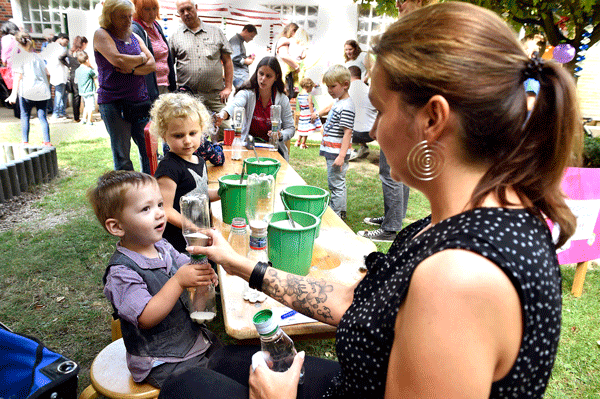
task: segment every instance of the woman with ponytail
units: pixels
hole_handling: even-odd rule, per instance
[[[250,398],[468,398],[543,398],[557,352],[561,326],[561,276],[555,249],[564,243],[575,230],[575,218],[566,206],[560,185],[564,169],[576,159],[582,131],[573,80],[556,62],[528,58],[512,30],[495,13],[470,4],[452,1],[424,7],[403,16],[386,30],[373,48],[370,99],[379,112],[372,132],[389,162],[392,177],[422,192],[431,204],[431,215],[401,230],[387,254],[375,252],[366,257],[367,274],[356,286],[347,287],[309,277],[295,276],[237,255],[218,232],[211,233],[212,246],[187,248],[193,253],[206,255],[230,273],[246,279],[254,287],[301,313],[337,327],[336,342],[339,372],[333,377],[331,370],[315,372],[328,360],[298,356],[287,373],[277,373],[260,366],[249,372],[249,380],[232,382],[235,368],[214,364],[212,370],[227,370],[218,385],[249,393]],[[180,381],[176,380],[161,391],[161,398],[201,397]],[[523,81],[532,77],[540,81],[540,91],[529,119]],[[195,375],[196,384],[210,386],[210,370]],[[561,226],[558,240],[554,242],[545,219]],[[304,383],[298,386],[300,367],[306,359]]]

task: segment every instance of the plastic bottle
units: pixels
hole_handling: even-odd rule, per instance
[[[282,330],[270,309],[264,309],[257,312],[253,318],[253,322],[260,336],[262,356],[268,366],[272,363],[271,370],[279,372],[284,372],[290,368],[297,353],[292,339]],[[304,372],[304,365],[301,371],[299,384],[303,384]],[[253,356],[253,367],[255,358]]]
[[[249,234],[248,234],[246,222],[244,218],[234,218],[232,221],[231,229],[229,234],[228,241],[232,248],[239,254],[245,256],[247,255],[249,248]]]
[[[247,258],[256,262],[268,262],[267,243],[267,229],[268,225],[267,222],[260,220],[255,220],[250,222],[250,230],[251,230],[249,242],[249,250],[247,254]]]
[[[241,160],[241,158],[243,143],[241,137],[241,130],[239,133],[236,129],[235,134],[235,136],[232,143],[232,154],[231,159],[234,160]]]
[[[196,191],[193,191],[180,198],[180,210],[183,217],[182,226],[182,233],[188,246],[206,246],[208,243],[208,237],[205,233],[210,227],[210,221],[209,200],[207,195]],[[209,322],[216,316],[216,307],[215,288],[213,284],[196,287],[191,295],[192,305],[190,311],[190,315],[193,320],[198,323]],[[204,267],[210,267],[206,255],[191,255],[191,264],[200,264]]]

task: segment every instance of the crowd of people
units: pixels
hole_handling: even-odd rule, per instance
[[[115,170],[102,175],[87,196],[102,227],[119,239],[104,276],[104,292],[121,321],[129,368],[135,381],[145,381],[161,389],[160,398],[349,398],[353,397],[422,398],[543,398],[557,352],[561,323],[561,277],[555,251],[575,232],[576,220],[564,200],[560,186],[563,171],[577,156],[582,134],[573,79],[558,63],[542,61],[534,52],[527,53],[513,31],[493,12],[468,3],[427,0],[397,1],[399,17],[373,44],[369,58],[354,39],[344,43],[345,64],[330,66],[320,78],[334,102],[318,109],[311,93],[316,83],[301,73],[307,50],[305,32],[293,22],[283,28],[271,55],[258,60],[244,46],[257,35],[256,27],[247,25],[229,41],[220,29],[201,20],[193,0],[177,0],[175,5],[182,24],[167,40],[158,22],[158,0],[105,0],[93,43],[98,77],[97,102],[111,142]],[[211,202],[220,199],[217,190],[208,190],[207,153],[219,155],[219,141],[237,106],[245,109],[242,137],[266,141],[278,139],[278,152],[288,160],[287,142],[298,132],[297,146],[306,147],[306,135],[323,130],[319,153],[325,158],[331,209],[344,220],[347,213],[346,175],[350,162],[368,155],[368,143],[376,140],[380,145],[379,171],[384,197],[384,213],[363,220],[378,229],[357,233],[372,240],[394,242],[387,253],[373,252],[365,258],[366,277],[352,286],[290,274],[237,254],[217,230],[206,231],[210,245],[186,247],[178,198],[191,191],[205,193]],[[288,371],[280,374],[262,366],[249,368],[256,346],[224,346],[205,325],[190,321],[188,288],[218,283],[210,264],[194,265],[186,253],[204,256],[295,311],[336,327],[337,362],[298,354]],[[61,34],[45,50],[53,59],[36,54],[29,34],[15,31],[11,64],[14,79],[10,102],[19,102],[24,142],[28,142],[29,118],[34,105],[42,125],[45,143],[50,141],[46,111],[52,84],[54,88],[53,118],[63,118],[66,87],[78,83],[73,95],[84,99],[84,121],[90,123],[87,98],[93,98],[95,74],[81,37],[67,53],[68,36]],[[432,214],[402,229],[410,187],[425,194]],[[149,120],[151,133],[161,138],[168,148],[152,177],[143,134]],[[269,111],[271,105],[281,105],[281,129],[272,132]],[[131,138],[138,146],[142,173],[134,171],[129,155]],[[560,226],[560,235],[553,240],[545,219]],[[532,100],[528,92],[531,78],[539,83]],[[298,102],[299,120],[295,122],[290,100]],[[305,365],[304,383],[299,385],[301,366]]]

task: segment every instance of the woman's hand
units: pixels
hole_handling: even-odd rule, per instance
[[[301,369],[304,362],[305,352],[299,352],[295,357],[292,366],[285,372],[274,372],[264,366],[258,366],[255,371],[250,370],[249,384],[250,388],[250,399],[295,399],[297,395],[297,390]]]
[[[249,277],[256,263],[236,253],[231,247],[225,238],[217,230],[211,229],[205,231],[209,238],[209,246],[204,247],[196,246],[187,247],[186,250],[191,254],[200,254],[205,255],[214,262],[221,265],[229,274],[236,275],[248,280]]]
[[[279,140],[280,139],[282,135],[281,130],[277,131],[279,132],[273,133],[270,129],[267,133],[269,137],[271,137],[275,134],[277,139]]]
[[[15,104],[16,102],[17,93],[15,92],[13,92],[5,101],[11,104]]]
[[[224,120],[228,119],[229,116],[227,112],[223,110],[220,112],[215,114],[214,117],[214,123],[217,128],[220,127],[223,121]]]

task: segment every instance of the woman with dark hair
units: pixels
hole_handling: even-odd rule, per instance
[[[294,85],[300,70],[300,65],[296,61],[290,51],[291,40],[300,27],[295,23],[292,22],[284,27],[280,34],[275,46],[275,55],[280,62],[280,66],[285,83],[288,98],[294,98],[296,94],[295,92]]]
[[[59,61],[69,69],[69,75],[66,87],[66,91],[72,94],[72,103],[74,122],[80,122],[80,114],[81,100],[77,83],[75,81],[75,72],[80,65],[79,61],[77,59],[77,52],[84,51],[87,46],[88,42],[87,38],[80,36],[76,36],[73,40],[69,50],[59,57]]]
[[[98,71],[98,98],[99,110],[111,140],[111,146],[115,170],[134,170],[130,157],[130,151],[132,138],[138,147],[142,172],[150,174],[150,161],[146,151],[144,129],[149,119],[149,111],[152,104],[147,89],[145,75],[156,71],[154,58],[140,37],[131,30],[134,6],[130,0],[105,0],[99,21],[100,27],[94,34],[94,50]]]
[[[159,398],[218,399],[219,392],[209,392],[216,383],[227,398],[435,398],[464,399],[543,398],[557,353],[561,327],[561,274],[555,251],[575,232],[576,220],[566,203],[560,185],[565,168],[579,155],[582,129],[573,77],[557,62],[528,58],[514,33],[496,13],[468,3],[452,1],[421,8],[403,16],[383,33],[373,50],[375,63],[371,71],[370,97],[378,113],[373,132],[386,155],[393,178],[421,191],[430,203],[431,215],[403,229],[386,254],[375,251],[365,259],[367,272],[363,279],[351,288],[312,277],[292,275],[235,253],[221,234],[213,230],[209,247],[187,247],[189,253],[206,255],[228,273],[244,279],[273,298],[303,314],[337,327],[336,340],[338,374],[308,375],[310,369],[328,360],[306,357],[304,384],[298,385],[304,356],[300,353],[286,373],[275,372],[263,365],[251,371],[249,363],[234,368],[235,359],[227,354],[241,349],[226,347],[214,354],[208,370],[185,373],[164,385]],[[540,80],[540,93],[528,119],[523,80],[532,77]],[[554,241],[546,219],[560,225],[560,234]]]
[[[344,66],[348,67],[354,65],[359,67],[361,71],[361,80],[366,80],[367,71],[365,65],[365,55],[366,53],[361,50],[359,43],[355,40],[347,40],[344,45],[344,59],[345,61]]]
[[[157,0],[134,0],[135,9],[132,26],[133,32],[142,38],[148,49],[154,57],[156,66],[156,72],[145,75],[146,83],[151,101],[153,101],[161,94],[176,91],[176,86],[175,69],[173,60],[170,53],[167,41],[162,29],[156,20],[159,18],[160,7]]]
[[[288,97],[284,94],[284,84],[282,78],[282,74],[278,60],[274,57],[264,57],[257,65],[256,70],[249,80],[241,86],[235,96],[217,116],[217,125],[220,125],[222,121],[230,118],[235,107],[245,107],[245,124],[242,131],[242,137],[244,141],[249,133],[258,141],[268,142],[271,134],[270,105],[280,105],[282,115],[281,128],[278,133],[279,137],[278,151],[287,161],[289,154],[285,142],[293,137],[295,133],[294,121]]]

